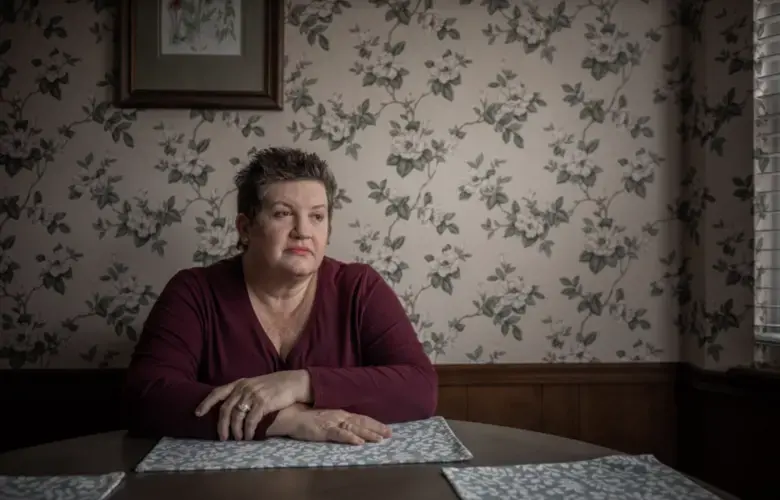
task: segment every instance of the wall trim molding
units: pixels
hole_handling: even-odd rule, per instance
[[[440,386],[510,385],[534,383],[539,384],[559,384],[566,385],[591,384],[674,383],[680,364],[676,362],[667,363],[540,363],[518,364],[444,364],[436,365]]]
[[[441,364],[435,365],[439,378],[439,386],[513,385],[524,383],[577,385],[584,383],[633,384],[641,382],[652,383],[673,383],[681,367],[678,362],[658,363],[539,363],[517,364]],[[96,389],[115,387],[117,382],[124,379],[125,368],[87,369],[34,369],[0,370],[0,385],[5,393],[25,399],[29,397],[37,399],[28,389],[35,389],[35,393],[44,385],[51,393],[46,397],[56,399],[75,396],[71,390],[74,386]]]

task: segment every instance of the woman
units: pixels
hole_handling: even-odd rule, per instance
[[[353,443],[374,442],[390,436],[386,424],[426,418],[435,414],[438,379],[398,298],[381,276],[368,265],[342,262],[324,256],[330,234],[336,183],[326,163],[314,155],[291,149],[272,148],[260,152],[236,177],[238,208],[236,220],[241,254],[209,266],[182,270],[171,278],[150,312],[128,368],[124,402],[128,427],[133,434],[187,438],[251,440],[280,435],[307,440]]]

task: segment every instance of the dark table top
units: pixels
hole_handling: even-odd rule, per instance
[[[451,464],[395,465],[384,466],[325,469],[310,468],[137,474],[132,471],[155,444],[156,440],[127,438],[124,431],[99,434],[61,441],[0,454],[0,475],[100,474],[119,471],[129,474],[109,500],[187,498],[188,500],[242,498],[270,498],[278,500],[365,498],[372,500],[398,499],[453,500],[459,498],[441,472],[442,466],[507,465],[585,460],[619,453],[613,450],[578,441],[530,431],[484,424],[447,420],[458,437],[474,456],[473,460]],[[727,499],[735,499],[700,482],[703,486]]]

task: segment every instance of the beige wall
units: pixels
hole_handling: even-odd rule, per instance
[[[690,360],[703,367],[722,368],[751,360],[752,291],[745,277],[752,272],[750,200],[736,181],[751,183],[751,2],[708,1],[696,25],[678,26],[678,2],[627,0],[607,2],[537,0],[492,13],[481,2],[418,2],[406,25],[386,18],[388,7],[357,0],[335,12],[333,1],[294,5],[286,25],[285,111],[216,113],[213,122],[187,110],[117,111],[109,106],[110,88],[103,85],[112,55],[112,13],[88,3],[43,2],[30,18],[0,24],[0,39],[12,44],[0,57],[0,138],[3,163],[0,220],[1,364],[16,367],[91,367],[124,365],[154,296],[177,269],[210,263],[226,255],[235,239],[232,175],[257,147],[291,144],[321,154],[332,166],[344,191],[329,254],[335,258],[371,262],[396,288],[435,363],[633,361]],[[62,15],[51,36],[41,29]],[[393,55],[384,51],[386,43],[400,48]]]

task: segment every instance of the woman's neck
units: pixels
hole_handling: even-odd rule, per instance
[[[248,264],[246,256],[242,256],[242,262],[246,286],[260,303],[277,311],[288,311],[296,309],[313,289],[316,284],[316,273],[306,276],[294,276],[289,273],[282,273],[255,265]]]

